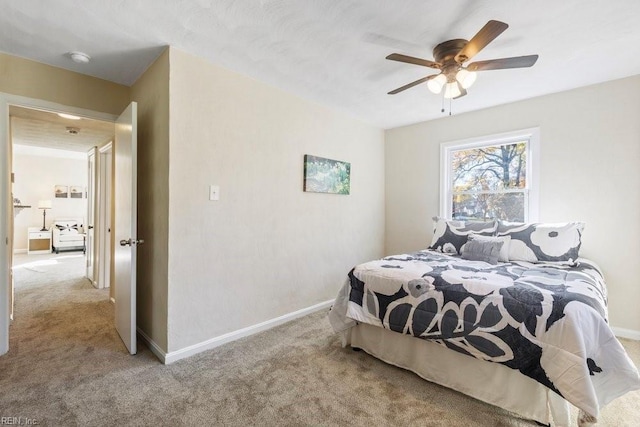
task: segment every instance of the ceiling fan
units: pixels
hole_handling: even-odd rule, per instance
[[[467,90],[475,81],[477,71],[532,67],[538,59],[538,55],[531,55],[472,62],[465,67],[464,63],[472,58],[498,36],[508,28],[508,24],[491,19],[471,40],[459,39],[448,40],[437,45],[433,50],[434,61],[394,53],[387,56],[386,59],[423,66],[439,70],[440,73],[427,76],[391,91],[387,93],[393,95],[417,85],[426,82],[430,91],[437,94],[444,88],[444,98],[458,98],[467,94]]]

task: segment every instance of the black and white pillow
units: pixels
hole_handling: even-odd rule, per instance
[[[561,262],[571,264],[575,264],[579,256],[579,251],[581,244],[581,238],[585,224],[581,222],[573,222],[552,224],[546,223],[518,223],[498,222],[497,236],[510,236],[511,240],[509,244],[509,261],[545,262]]]
[[[434,217],[434,232],[432,242],[428,249],[434,250],[445,253],[456,254],[461,254],[463,245],[467,242],[469,235],[476,234],[487,236],[493,236],[497,228],[497,224],[495,221],[485,222],[475,222],[467,221],[447,220],[443,218]]]
[[[56,227],[59,231],[61,235],[70,234],[78,234],[79,232],[77,223],[73,222],[68,222],[66,223],[56,223],[55,225]]]

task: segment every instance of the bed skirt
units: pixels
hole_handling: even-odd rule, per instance
[[[525,418],[548,424],[553,420],[554,426],[570,426],[570,405],[566,400],[537,382],[503,365],[478,360],[450,350],[438,344],[371,325],[359,323],[355,326],[341,332],[343,345],[361,349],[381,360],[392,365],[409,370],[427,380],[460,392],[477,399],[515,413]]]

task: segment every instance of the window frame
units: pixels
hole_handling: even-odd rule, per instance
[[[452,155],[454,151],[508,144],[527,141],[527,155],[526,176],[524,222],[538,222],[539,208],[539,180],[540,136],[539,127],[514,131],[446,142],[440,143],[440,202],[439,211],[442,218],[451,219],[452,207],[452,192],[453,186],[451,168]]]

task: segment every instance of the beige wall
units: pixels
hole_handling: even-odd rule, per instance
[[[137,319],[138,327],[166,352],[167,348],[167,315],[168,281],[167,276],[168,254],[169,160],[169,50],[167,49],[146,71],[131,88],[131,98],[138,103],[138,238],[144,239],[145,243],[137,250]]]
[[[382,256],[384,242],[384,144],[382,131],[249,78],[231,72],[172,48],[170,75],[170,115],[169,290],[169,350],[173,351],[334,298],[349,269],[355,264]],[[304,193],[302,187],[304,153],[352,162],[351,196]],[[210,184],[221,186],[220,201],[208,201]]]
[[[540,221],[581,220],[587,222],[581,254],[596,261],[604,271],[609,290],[609,313],[612,326],[640,331],[640,287],[637,279],[640,275],[640,263],[636,260],[640,250],[640,223],[637,216],[640,211],[640,104],[640,76],[628,78],[541,97],[511,104],[386,131],[386,254],[422,249],[428,246],[432,238],[431,217],[439,213],[439,143],[539,126],[541,132],[540,185]]]
[[[25,59],[0,53],[0,92],[23,96],[96,111],[113,114],[120,114],[129,103],[129,88],[125,86]]]

